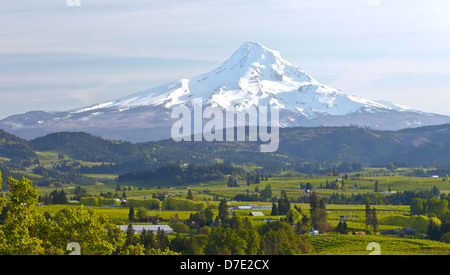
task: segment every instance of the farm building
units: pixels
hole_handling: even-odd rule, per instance
[[[319,231],[313,228],[314,229],[312,229],[308,231],[302,230],[295,232],[298,234],[304,235],[305,234],[310,234],[311,236],[318,235],[319,235]]]
[[[133,229],[134,229],[135,233],[140,233],[145,229],[146,231],[150,231],[154,234],[158,233],[158,229],[163,230],[164,230],[164,232],[168,234],[173,233],[173,229],[170,226],[166,225],[132,225]],[[127,231],[128,225],[122,225],[124,226],[120,226],[121,230],[125,232]]]
[[[379,233],[382,235],[396,235],[400,237],[404,237],[408,235],[414,236],[418,236],[418,231],[417,229],[409,228],[405,228],[401,229],[385,230]]]
[[[237,206],[233,209],[238,210],[251,210],[252,208],[253,207],[246,205],[248,206]]]
[[[232,209],[237,210],[270,210],[272,209],[272,205],[246,205],[244,206],[236,206]]]
[[[250,212],[249,216],[263,216],[265,215],[261,212]]]

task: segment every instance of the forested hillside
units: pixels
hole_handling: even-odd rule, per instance
[[[288,169],[307,173],[325,171],[332,169],[349,170],[363,166],[384,166],[390,163],[395,163],[405,166],[431,166],[445,168],[450,167],[450,124],[395,131],[378,131],[354,126],[348,127],[323,127],[307,128],[301,127],[280,129],[279,149],[273,153],[260,153],[258,142],[176,142],[171,139],[144,143],[135,143],[107,140],[84,133],[75,133],[65,132],[52,134],[29,141],[18,138],[3,131],[0,132],[0,157],[9,159],[14,158],[29,162],[36,158],[35,151],[54,151],[63,153],[75,160],[104,163],[102,165],[78,167],[85,173],[111,173],[120,174],[148,169],[156,169],[170,163],[194,163],[200,165],[209,165],[213,163],[225,163],[233,165],[255,165],[264,168],[266,172],[277,172]]]
[[[22,139],[8,133],[0,129],[0,157],[8,158],[13,159],[28,159],[36,157],[35,153],[28,142]]]
[[[139,147],[129,142],[117,142],[108,140],[85,133],[81,132],[61,132],[51,134],[31,140],[29,143],[32,148],[38,151],[62,151],[76,159],[87,161],[106,162],[115,162],[139,158]]]

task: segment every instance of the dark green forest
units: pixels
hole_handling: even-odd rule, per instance
[[[264,173],[278,173],[282,171],[293,171],[308,174],[323,174],[333,172],[341,173],[361,170],[362,167],[379,167],[394,166],[427,168],[436,167],[441,175],[448,174],[450,167],[450,124],[407,129],[397,131],[379,131],[355,126],[339,127],[304,127],[280,129],[279,149],[273,153],[260,153],[259,142],[241,142],[237,141],[227,142],[176,142],[170,139],[166,140],[138,143],[110,140],[80,132],[65,132],[55,133],[27,141],[0,130],[0,157],[6,158],[1,167],[4,171],[35,165],[34,172],[47,178],[55,178],[64,182],[73,180],[83,185],[90,184],[88,179],[84,178],[79,174],[112,174],[121,175],[120,179],[147,176],[153,177],[158,173],[158,169],[166,169],[171,165],[198,165],[197,169],[217,163],[222,163],[227,167],[244,165],[260,167]],[[74,160],[100,163],[100,165],[85,165],[77,162],[55,166],[50,169],[39,167],[39,159],[36,153],[40,151],[60,151]],[[207,172],[201,177],[197,175],[197,179],[216,179],[218,173],[212,174]],[[183,182],[193,181],[180,172],[175,172],[174,177],[180,177]],[[232,174],[237,171],[225,172],[220,170],[220,174]],[[39,180],[35,180],[39,185]]]

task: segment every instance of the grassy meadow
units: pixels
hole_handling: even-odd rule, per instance
[[[83,186],[89,194],[96,195],[109,192],[116,194],[120,197],[133,198],[150,198],[154,195],[161,194],[171,195],[177,198],[186,198],[190,188],[196,201],[203,201],[212,206],[213,212],[217,215],[218,199],[228,199],[230,208],[238,205],[259,204],[271,206],[272,202],[257,202],[235,201],[231,199],[238,194],[247,193],[251,194],[258,190],[262,190],[270,183],[273,196],[279,196],[283,189],[292,200],[304,196],[308,196],[301,187],[309,183],[319,197],[328,197],[335,193],[348,196],[373,192],[377,181],[380,192],[390,190],[391,192],[429,190],[435,186],[443,193],[450,193],[450,182],[443,181],[439,178],[406,177],[407,169],[399,171],[390,171],[386,169],[370,168],[358,173],[350,173],[342,186],[343,175],[337,176],[306,176],[287,174],[270,178],[260,183],[247,186],[245,180],[237,179],[238,187],[227,187],[227,180],[203,182],[193,185],[166,187],[167,182],[158,187],[150,187],[144,182],[129,182],[120,184],[120,190],[116,192],[117,184],[117,175],[109,174],[88,174],[84,175],[95,179],[96,184],[91,186]],[[340,235],[330,233],[317,236],[307,236],[308,241],[314,246],[315,254],[336,254],[366,255],[372,252],[367,249],[367,245],[372,242],[379,243],[381,250],[381,254],[393,254],[397,255],[410,254],[450,254],[450,244],[422,239],[424,234],[420,234],[418,239],[401,238],[392,236],[370,235]],[[335,228],[343,216],[351,232],[365,231],[365,205],[350,205],[328,204],[326,207],[328,223]],[[390,217],[397,216],[409,217],[410,209],[408,205],[375,205],[379,222],[378,231],[389,229],[403,228],[405,224],[393,223]],[[99,207],[90,207],[95,213],[104,217],[110,222],[119,225],[127,224],[129,207]],[[193,211],[148,210],[148,215],[162,217],[165,224],[177,215],[180,220],[186,220]],[[283,217],[270,215],[271,210],[253,210],[263,212],[265,217],[256,217],[250,216],[250,210],[230,210],[230,212],[241,217],[248,217],[254,226],[265,224],[264,218],[270,218],[276,220]],[[76,204],[68,205],[46,205],[38,206],[37,210],[42,213],[48,212],[52,216],[63,209],[80,206]],[[40,161],[47,165],[51,165],[58,162],[58,152],[39,152]],[[296,206],[305,214],[309,214],[309,203],[291,203],[291,207]],[[340,188],[336,190],[324,188],[327,180],[330,183],[338,179]],[[53,189],[46,187],[38,186],[39,194],[49,194]],[[74,193],[74,186],[63,186],[64,190],[70,195]],[[83,163],[90,165],[99,165],[96,163]],[[65,156],[66,160],[70,161],[70,156]]]

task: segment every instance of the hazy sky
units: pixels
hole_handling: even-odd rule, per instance
[[[257,0],[195,0],[191,1],[171,0],[79,0],[81,5],[71,7],[66,0],[18,0],[0,2],[0,119],[10,115],[33,110],[65,110],[89,105],[121,97],[181,78],[187,78],[212,70],[228,58],[244,41],[257,41],[269,48],[279,51],[284,58],[298,65],[315,79],[350,94],[374,100],[382,99],[424,111],[450,115],[450,0],[279,0],[273,1]]]

